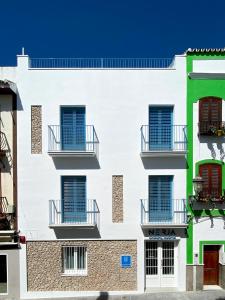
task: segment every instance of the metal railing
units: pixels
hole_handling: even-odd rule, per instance
[[[30,58],[29,63],[29,67],[35,69],[47,69],[51,68],[58,69],[68,69],[70,68],[81,69],[85,68],[90,69],[112,69],[116,68],[123,69],[148,69],[169,68],[173,68],[173,58]]]
[[[0,197],[0,214],[7,214],[8,212],[8,201],[6,197]]]
[[[225,190],[222,191],[218,188],[209,188],[203,187],[203,189],[200,193],[198,199],[200,201],[206,202],[209,201],[215,201],[221,202],[219,201],[224,201]]]
[[[158,126],[154,125],[142,125],[141,130],[141,152],[162,151],[187,151],[187,136],[186,131],[187,125],[175,125],[167,126],[162,125]]]
[[[55,152],[66,151],[91,152],[94,152],[98,157],[98,153],[99,141],[95,129],[93,125],[79,126],[74,127],[70,126],[50,125],[48,127],[48,137],[49,145],[48,149],[50,153],[51,151]]]
[[[224,136],[225,134],[225,122],[223,121],[210,122],[206,121],[201,121],[203,122],[199,122],[199,134],[202,135],[220,136]]]
[[[99,228],[100,216],[100,212],[96,200],[92,199],[88,199],[85,204],[79,205],[72,201],[64,200],[49,200],[49,224],[52,225],[72,225],[70,224],[77,225],[90,225],[95,226],[96,224]]]
[[[6,152],[8,149],[8,144],[6,136],[4,132],[0,131],[0,152]]]
[[[144,225],[153,224],[158,225],[156,224],[167,225],[186,225],[187,223],[187,213],[185,199],[173,199],[170,207],[165,207],[160,210],[151,208],[149,206],[149,199],[141,199],[141,224]]]

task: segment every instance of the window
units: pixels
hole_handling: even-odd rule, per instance
[[[86,247],[82,246],[68,246],[63,247],[63,271],[65,275],[87,275],[87,251]]]
[[[149,109],[149,150],[172,150],[173,132],[173,107],[171,106],[150,106]]]
[[[168,175],[168,176],[162,175],[164,176],[152,175],[154,176],[149,176],[149,220],[150,222],[171,221],[172,219],[172,190],[173,176]]]
[[[62,150],[66,150],[85,151],[86,147],[86,141],[85,120],[85,107],[61,107],[61,132]]]
[[[203,186],[203,190],[201,193],[201,197],[204,198],[212,197],[213,198],[219,199],[221,195],[222,185],[222,174],[221,165],[217,164],[212,164],[208,163],[210,164],[204,164],[200,165],[199,172],[200,176],[204,179]]]
[[[199,126],[200,134],[205,135],[214,135],[218,129],[221,129],[222,123],[222,99],[214,97],[206,97],[208,98],[204,98],[199,101]]]
[[[86,197],[86,176],[62,176],[62,219],[63,223],[86,223],[87,221]]]

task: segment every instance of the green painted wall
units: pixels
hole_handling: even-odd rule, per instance
[[[193,125],[197,127],[197,124],[193,124],[193,104],[197,102],[201,98],[208,96],[212,96],[219,97],[225,100],[225,80],[207,79],[204,80],[200,79],[189,79],[188,74],[193,71],[193,60],[202,60],[225,59],[225,53],[203,53],[197,54],[191,53],[187,53],[187,116],[187,133],[188,143],[187,166],[187,198],[193,194],[193,187],[192,180],[194,175],[193,154]],[[193,223],[191,218],[187,231],[188,236],[187,241],[187,264],[193,264]],[[210,211],[206,210],[201,212],[201,216],[208,216],[209,214],[214,216],[223,215],[222,211]],[[199,216],[200,211],[193,211],[188,202],[188,209],[189,215],[194,216],[194,215]],[[224,181],[223,184],[224,187]]]

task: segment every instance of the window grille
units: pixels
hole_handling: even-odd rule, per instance
[[[87,251],[86,247],[82,246],[66,246],[64,247],[63,248],[63,270],[64,274],[69,275],[87,275]]]

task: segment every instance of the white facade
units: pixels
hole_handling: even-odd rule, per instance
[[[0,75],[1,79],[7,79],[15,81],[18,89],[18,184],[18,227],[22,235],[26,235],[27,241],[81,240],[137,240],[137,292],[144,292],[145,288],[157,287],[166,287],[168,282],[162,286],[158,277],[155,284],[150,280],[146,285],[145,270],[145,241],[149,240],[148,228],[142,229],[141,224],[141,210],[140,199],[148,198],[148,175],[173,175],[173,199],[186,199],[186,165],[185,156],[173,157],[141,157],[141,138],[140,129],[142,125],[148,125],[149,105],[169,105],[174,106],[174,125],[186,125],[186,61],[184,56],[176,56],[173,68],[161,69],[35,69],[28,67],[28,56],[18,56],[18,65],[16,69],[16,80],[14,76],[15,69],[7,73],[2,69]],[[55,229],[49,228],[49,199],[61,199],[61,177],[68,175],[82,175],[87,177],[87,199],[96,199],[100,212],[100,224],[97,237],[88,229]],[[71,157],[53,158],[48,154],[48,125],[60,125],[60,110],[60,106],[86,106],[86,125],[94,125],[99,141],[99,153],[98,158]],[[183,229],[174,229],[182,234],[176,235],[175,266],[175,279],[168,285],[184,291],[186,287],[186,237]],[[42,105],[42,154],[31,154],[31,105]],[[123,223],[112,223],[112,175],[123,175]],[[26,264],[26,246],[22,246],[20,254],[21,297],[37,297],[41,295],[77,295],[83,293],[77,292],[47,292],[27,291]]]

